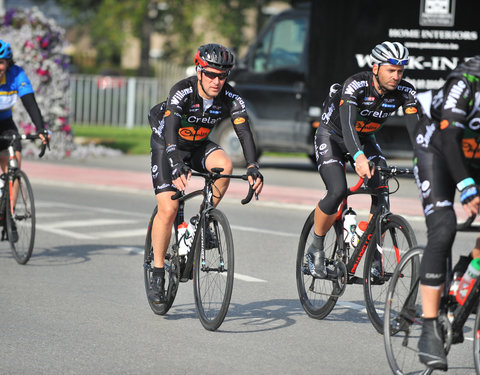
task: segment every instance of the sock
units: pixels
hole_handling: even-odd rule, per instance
[[[321,236],[318,236],[315,232],[313,235],[313,245],[316,249],[323,250],[324,248],[324,243],[325,235]]]
[[[165,269],[163,268],[158,268],[154,267],[153,272],[153,276],[156,277],[164,277],[165,275]]]

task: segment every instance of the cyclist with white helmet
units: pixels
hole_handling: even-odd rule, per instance
[[[456,190],[460,191],[460,200],[467,215],[478,214],[480,202],[479,184],[480,180],[480,101],[480,54],[457,66],[447,77],[444,86],[438,90],[428,91],[417,95],[424,113],[419,123],[408,130],[414,147],[414,174],[420,192],[427,228],[427,243],[420,267],[420,292],[422,300],[423,318],[422,334],[418,344],[420,361],[430,367],[446,371],[448,367],[443,338],[438,317],[440,300],[446,277],[446,260],[451,251],[456,233],[456,214],[454,208],[454,199]],[[470,260],[466,257],[462,257],[453,270],[463,274]],[[478,236],[472,254],[473,258],[480,258],[480,236]],[[453,343],[463,342],[463,334],[452,337]]]
[[[399,107],[403,107],[406,121],[412,123],[418,122],[417,104],[414,87],[402,78],[406,66],[409,60],[408,50],[401,43],[386,41],[376,46],[372,51],[371,56],[373,64],[372,70],[358,73],[347,78],[343,85],[333,84],[329,96],[324,102],[321,121],[315,135],[314,144],[318,170],[325,184],[327,192],[315,208],[314,240],[307,253],[310,273],[315,277],[325,278],[327,274],[325,265],[324,238],[336,219],[336,212],[340,203],[346,194],[347,184],[344,167],[347,161],[353,162],[355,170],[359,177],[369,179],[368,186],[386,189],[386,187],[379,187],[378,176],[374,174],[369,162],[386,167],[386,162],[381,150],[375,139],[375,133],[380,130],[387,118],[395,113]],[[376,197],[372,197],[371,213],[378,203]]]
[[[231,117],[233,126],[242,146],[247,165],[247,173],[249,181],[258,195],[263,188],[263,177],[257,164],[255,144],[249,125],[248,117],[244,101],[226,81],[235,63],[235,57],[229,49],[219,44],[208,44],[198,47],[194,60],[197,69],[196,75],[182,80],[173,86],[166,101],[153,107],[148,114],[149,121],[152,128],[151,145],[151,172],[158,208],[158,212],[154,220],[152,230],[152,241],[154,257],[153,286],[147,297],[155,304],[165,303],[164,282],[164,260],[179,202],[171,200],[171,196],[178,190],[184,190],[188,184],[192,169],[202,172],[210,171],[214,168],[223,168],[223,174],[231,174],[233,169],[231,160],[221,147],[209,139],[209,135],[215,126],[227,117]],[[225,178],[215,181],[214,206],[218,205],[228,188],[229,180]]]

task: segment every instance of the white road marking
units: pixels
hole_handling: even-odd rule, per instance
[[[250,227],[241,226],[235,225],[231,225],[231,228],[237,230],[252,232],[279,236],[294,237],[299,237],[300,234],[293,233],[289,233],[277,231],[262,229]]]

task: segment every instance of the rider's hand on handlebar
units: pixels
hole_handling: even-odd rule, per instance
[[[364,154],[359,154],[355,161],[355,170],[357,174],[360,178],[366,178],[370,179],[374,173],[374,168],[371,167],[368,160]]]
[[[253,164],[248,167],[247,171],[248,181],[249,183],[255,191],[255,194],[258,195],[262,191],[263,185],[263,175],[260,173],[258,165],[254,164]]]
[[[472,184],[465,187],[461,190],[460,194],[460,200],[466,213],[470,216],[474,214],[477,215],[479,211],[480,198],[480,194],[476,185]]]
[[[48,144],[48,142],[51,138],[51,134],[48,130],[44,130],[43,132],[38,133],[38,136],[41,140],[43,144]]]
[[[176,188],[181,191],[185,190],[189,181],[191,177],[192,172],[190,167],[186,165],[182,160],[172,165],[172,181]]]

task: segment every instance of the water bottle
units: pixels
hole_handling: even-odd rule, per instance
[[[354,234],[356,227],[356,214],[353,210],[352,208],[348,208],[344,216],[344,239],[345,243],[351,243],[353,234]]]
[[[477,278],[480,277],[480,258],[476,258],[471,261],[459,284],[458,289],[456,295],[456,299],[459,304],[462,305],[464,304],[469,294],[475,283]]]
[[[352,237],[351,245],[354,247],[356,247],[361,237],[366,229],[368,225],[368,222],[366,221],[360,221],[357,226],[354,234]]]
[[[187,229],[188,227],[187,223],[184,221],[178,227],[179,248],[179,255],[183,256],[187,254],[188,253],[189,247],[185,241]]]
[[[0,177],[0,198],[3,194],[3,192],[5,181],[5,174],[2,174]]]

